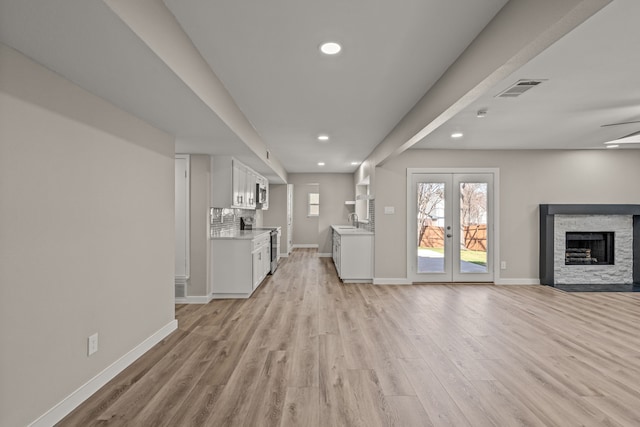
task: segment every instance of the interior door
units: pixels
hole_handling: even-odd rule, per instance
[[[410,279],[414,282],[492,282],[494,278],[493,269],[493,208],[493,174],[487,173],[475,174],[449,173],[416,173],[411,175],[409,199],[408,252],[409,256],[408,271]]]

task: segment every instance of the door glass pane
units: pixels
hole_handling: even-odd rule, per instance
[[[487,197],[488,183],[460,182],[460,236],[459,240],[460,254],[460,273],[488,273],[487,260]]]
[[[445,247],[444,243],[445,239],[444,235],[445,219],[445,183],[433,183],[417,182],[417,229],[418,233],[417,240],[418,244],[417,251],[417,273],[445,273],[444,251]]]

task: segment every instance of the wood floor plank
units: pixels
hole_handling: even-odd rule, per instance
[[[433,426],[430,420],[418,398],[415,396],[386,396],[389,406],[394,413],[396,421],[393,425],[400,427],[429,427]]]
[[[364,425],[372,427],[379,426],[381,427],[386,426],[396,425],[397,422],[395,414],[389,405],[385,397],[376,374],[374,370],[347,370],[347,379],[354,396],[356,407],[361,421]]]
[[[211,362],[212,353],[212,349],[215,345],[215,341],[203,341],[177,370],[173,376],[167,380],[166,384],[158,391],[144,408],[142,408],[130,422],[134,425],[150,425],[159,426],[163,424],[167,419],[171,419],[179,410],[184,401],[198,382],[198,380]]]
[[[216,300],[204,305],[176,305],[178,330],[163,340],[61,421],[58,426],[297,426],[457,426],[586,426],[637,427],[640,423],[640,295],[624,293],[571,294],[544,286],[513,286],[436,284],[405,286],[341,283],[330,258],[319,258],[315,249],[296,249],[248,300]]]
[[[434,373],[424,360],[418,359],[403,360],[405,371],[413,386],[420,401],[434,426],[472,426],[473,424],[464,415],[460,409],[446,391]]]
[[[218,399],[224,387],[220,385],[216,386],[202,385],[196,385],[188,395],[175,413],[173,417],[166,419],[160,426],[166,427],[181,426],[196,427],[207,426],[207,421],[211,414],[215,403]]]
[[[280,427],[314,427],[321,426],[320,421],[320,413],[319,406],[320,396],[318,387],[289,387],[286,394],[283,414]]]
[[[321,425],[334,426],[366,426],[357,410],[354,396],[347,378],[347,371],[344,353],[340,337],[330,334],[321,334],[319,338],[320,357],[319,380]]]
[[[279,426],[281,422],[287,388],[286,374],[288,369],[288,353],[285,351],[270,351],[266,360],[265,365],[261,373],[257,384],[253,396],[246,398],[251,400],[251,404],[248,408],[244,424],[259,427],[275,427]]]
[[[177,346],[157,363],[100,415],[96,418],[102,423],[99,425],[123,425],[138,414],[153,398],[159,392],[165,387],[173,386],[165,381],[170,378],[179,370],[195,349],[202,346],[207,347],[197,335],[189,335],[180,342],[184,345]]]

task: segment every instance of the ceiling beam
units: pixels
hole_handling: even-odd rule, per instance
[[[271,155],[267,158],[267,147],[258,133],[240,109],[223,84],[205,60],[162,0],[103,0],[126,25],[174,72],[249,148],[255,155],[285,183],[287,182],[287,172],[278,160]]]
[[[613,0],[510,0],[459,57],[372,152],[363,164],[379,166],[413,146],[518,69],[611,2]],[[542,76],[526,76],[526,78],[537,78]],[[356,176],[362,175],[362,171],[357,171]]]

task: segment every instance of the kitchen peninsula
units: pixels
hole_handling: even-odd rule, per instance
[[[211,233],[212,298],[216,299],[237,298],[249,298],[254,291],[258,288],[270,271],[271,266],[270,259],[270,230],[224,230]]]

